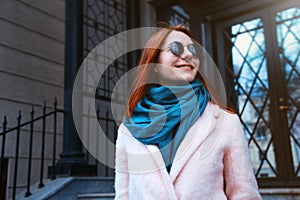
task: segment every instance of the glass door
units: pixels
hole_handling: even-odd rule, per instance
[[[217,46],[221,45],[225,48],[218,48],[218,64],[223,72],[224,81],[227,89],[229,104],[235,107],[242,123],[244,131],[248,140],[250,152],[255,174],[261,185],[267,185],[276,182],[280,185],[286,186],[300,183],[298,179],[300,172],[300,52],[300,8],[297,4],[292,6],[269,8],[234,19],[225,22],[216,26]]]
[[[286,112],[288,123],[288,130],[291,144],[293,160],[293,166],[295,175],[298,176],[300,175],[300,7],[293,7],[277,12],[276,15],[276,25],[278,46],[279,50],[280,62],[286,86],[286,98],[287,100],[286,105],[281,105],[280,110],[286,110]]]

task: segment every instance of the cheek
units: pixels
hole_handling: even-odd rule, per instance
[[[195,59],[195,61],[194,62],[196,67],[199,68],[200,64],[200,60],[199,59]]]
[[[158,59],[158,63],[161,64],[165,65],[170,66],[177,61],[178,58],[173,56],[171,53],[167,53],[169,54],[165,53],[164,55],[162,52]]]
[[[171,68],[170,67],[159,65],[161,66],[156,66],[154,70],[156,70],[154,71],[160,75],[158,76],[164,76],[169,73],[171,72]]]
[[[162,53],[161,53],[158,58],[158,63],[161,64],[164,62],[164,56],[162,56]]]

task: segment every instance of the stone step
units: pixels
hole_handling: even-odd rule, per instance
[[[262,195],[262,199],[265,200],[300,200],[300,188],[263,188],[259,189],[260,194]]]
[[[59,177],[54,180],[48,179],[44,181],[45,186],[41,188],[37,188],[39,183],[32,185],[31,189],[32,195],[28,197],[24,198],[25,190],[16,196],[16,200],[44,200],[48,199],[55,200],[73,200],[77,199],[84,200],[90,200],[97,199],[106,200],[110,200],[114,199],[114,181],[113,177]]]
[[[78,194],[77,197],[78,200],[100,200],[98,199],[103,200],[113,200],[115,196],[115,194],[113,193],[91,193],[89,194]]]

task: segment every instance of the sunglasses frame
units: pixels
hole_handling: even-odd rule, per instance
[[[194,56],[197,57],[198,54],[197,49],[194,43],[186,45],[184,45],[180,42],[178,41],[174,41],[172,42],[168,45],[169,46],[165,48],[160,51],[163,51],[167,49],[169,49],[171,53],[175,55],[176,56],[181,57],[184,52],[184,47],[187,47],[188,51]],[[191,47],[193,48],[191,51]]]

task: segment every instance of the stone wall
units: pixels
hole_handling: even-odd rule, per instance
[[[55,96],[58,100],[58,107],[63,108],[64,63],[65,23],[65,0],[1,0],[0,3],[0,101],[0,133],[2,130],[2,123],[4,115],[7,115],[8,124],[8,128],[15,126],[18,112],[22,111],[22,121],[28,121],[32,107],[35,109],[35,116],[39,116],[42,110],[41,108],[44,103],[51,109]],[[28,128],[25,127],[21,132],[21,140],[20,155],[22,158],[19,163],[18,178],[18,191],[23,190],[26,182],[27,175],[25,171],[27,164],[26,156],[28,152]],[[8,133],[5,157],[9,157],[8,178],[8,187],[11,188],[13,177],[15,142],[15,132]],[[39,152],[34,152],[33,175],[38,177],[39,156]],[[52,125],[47,124],[46,145],[51,146]],[[36,130],[35,135],[36,141],[35,146],[39,147],[41,124],[36,124]],[[58,143],[61,144],[62,136],[62,116],[59,116],[58,130],[59,132]],[[50,163],[51,152],[46,150],[46,157],[50,160],[45,162],[45,176],[47,173],[47,167]],[[37,177],[34,177],[31,182],[36,182]],[[61,152],[61,145],[59,145],[58,154]],[[11,189],[9,189],[8,196],[11,192]]]

